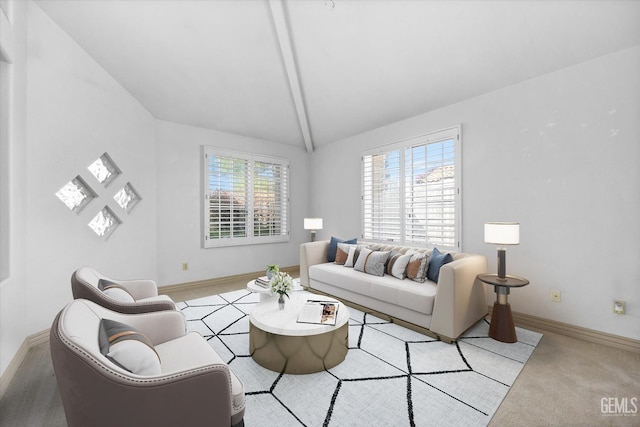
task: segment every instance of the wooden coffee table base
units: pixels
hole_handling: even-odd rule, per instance
[[[249,337],[250,354],[257,363],[269,370],[291,374],[303,374],[319,372],[333,367],[344,361],[348,350],[348,323],[332,331],[320,334],[304,336],[297,336],[279,335],[263,331],[250,322]]]
[[[517,338],[511,308],[509,303],[501,304],[498,302],[494,302],[489,331],[489,336],[495,340],[507,343],[513,343],[517,342]]]

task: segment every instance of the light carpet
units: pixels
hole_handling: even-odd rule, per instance
[[[188,330],[200,332],[245,385],[246,401],[245,426],[262,426],[483,426],[488,424],[541,338],[539,333],[517,328],[518,343],[501,343],[488,337],[489,323],[485,320],[478,322],[454,344],[448,344],[350,307],[349,350],[345,361],[333,368],[315,374],[299,375],[282,374],[265,369],[253,361],[249,353],[249,313],[259,301],[259,295],[240,290],[178,303],[187,320]]]

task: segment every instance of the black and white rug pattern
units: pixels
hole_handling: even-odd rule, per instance
[[[453,344],[448,344],[350,307],[349,336],[349,350],[345,361],[333,368],[318,373],[303,375],[282,374],[265,369],[253,361],[249,353],[249,313],[259,301],[259,296],[242,289],[208,297],[177,303],[187,319],[188,331],[198,331],[227,363],[244,384],[246,397],[245,426],[260,426],[484,426],[488,424],[541,338],[539,333],[517,328],[518,343],[511,344],[501,343],[488,337],[489,323],[485,320],[480,321]]]

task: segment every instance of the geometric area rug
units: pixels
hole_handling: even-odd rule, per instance
[[[493,416],[542,337],[539,333],[517,328],[518,343],[501,343],[488,337],[489,322],[481,320],[454,343],[448,344],[350,307],[349,332],[349,349],[345,360],[333,368],[317,373],[302,375],[284,374],[271,371],[255,363],[249,353],[249,313],[259,301],[259,296],[244,289],[177,303],[187,319],[187,330],[199,332],[228,364],[244,385],[246,398],[244,426],[486,426]]]

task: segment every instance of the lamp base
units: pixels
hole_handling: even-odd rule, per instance
[[[497,264],[498,280],[502,281],[506,281],[506,249],[504,248],[498,248],[497,253]]]
[[[316,232],[317,231],[313,230],[309,233],[311,233],[311,242],[314,242],[316,239]]]

